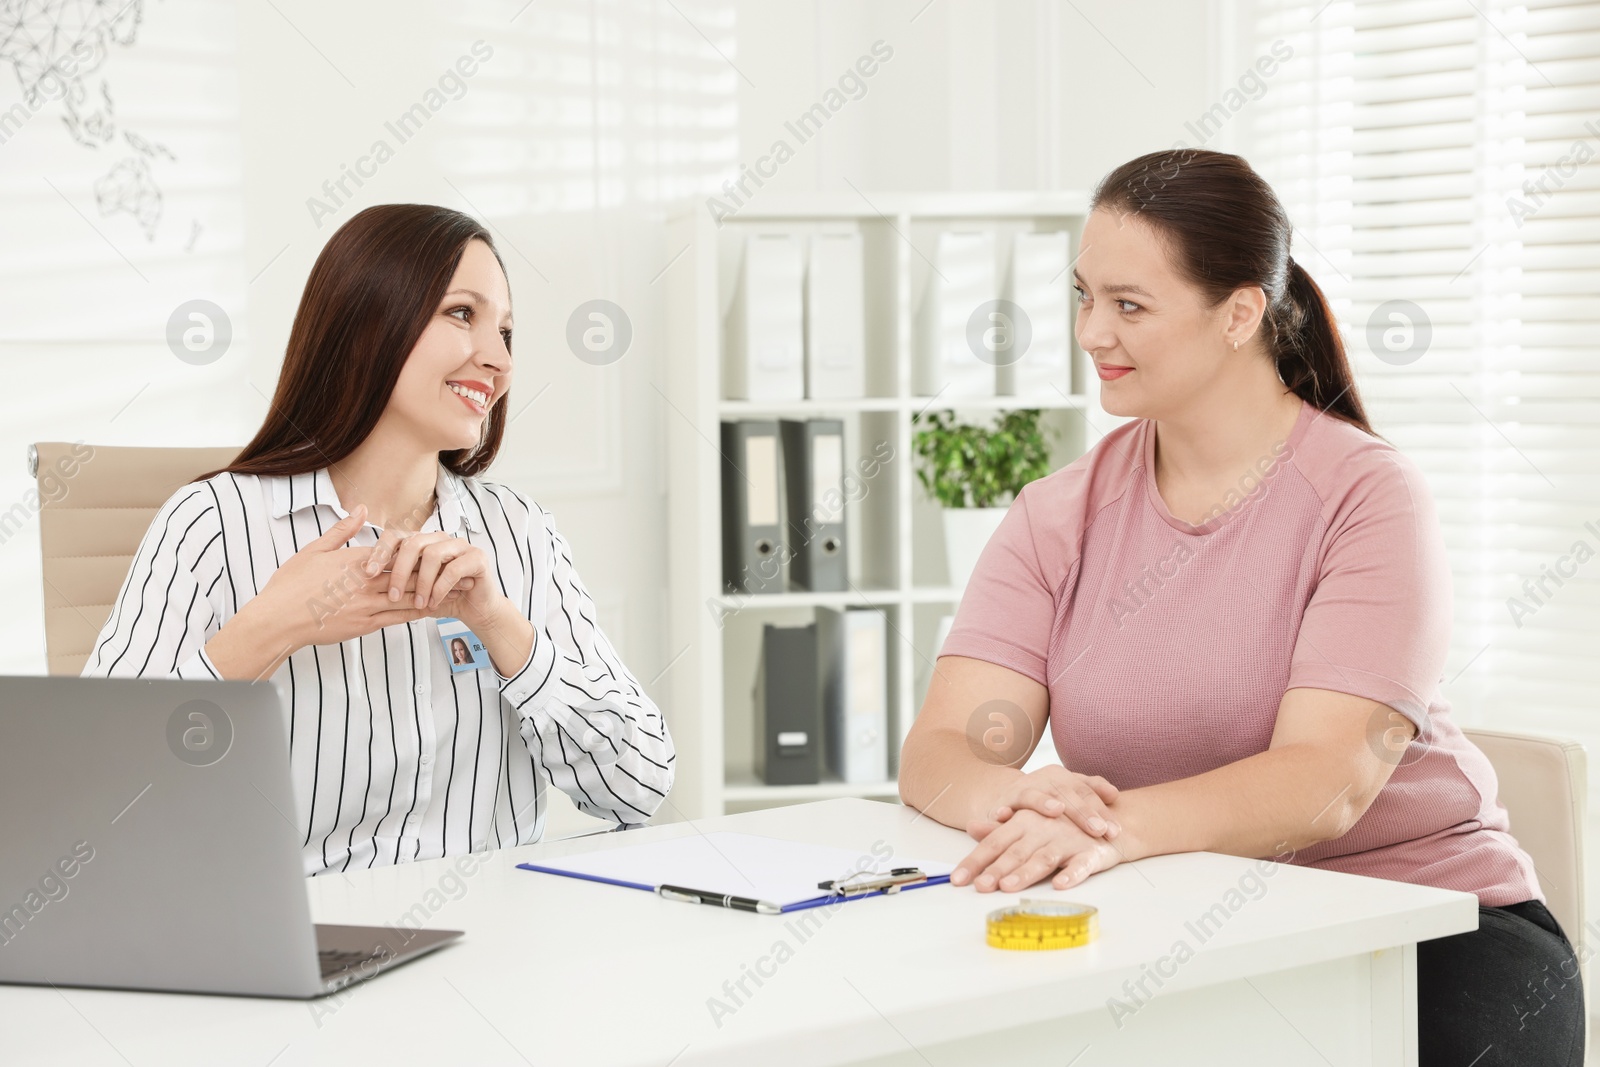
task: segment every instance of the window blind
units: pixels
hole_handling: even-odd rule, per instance
[[[484,93],[465,103],[460,124],[439,144],[435,159],[461,191],[490,218],[584,211],[629,211],[718,194],[721,182],[738,168],[737,94],[740,82],[734,7],[723,0],[679,0],[665,5],[646,0],[547,0],[534,4],[464,6],[451,16],[454,23],[493,42],[500,54],[483,68]]]
[[[159,5],[121,1],[105,5],[9,4],[0,9],[0,317],[0,362],[10,379],[0,420],[0,596],[9,609],[0,623],[0,673],[31,674],[45,671],[38,490],[24,463],[25,446],[36,441],[82,441],[91,446],[138,444],[196,445],[248,440],[258,397],[244,381],[251,344],[246,306],[249,280],[265,263],[246,264],[237,5],[193,0],[166,0]],[[221,307],[228,323],[207,312],[195,320],[193,300]],[[71,492],[64,482],[45,492]]]
[[[1455,623],[1444,688],[1462,724],[1562,734],[1600,750],[1600,410],[1600,365],[1595,360],[1600,313],[1600,161],[1600,38],[1600,4],[1553,0],[1314,0],[1257,0],[1241,9],[1241,34],[1260,53],[1280,39],[1294,50],[1241,123],[1239,149],[1277,190],[1296,226],[1293,252],[1326,290],[1339,317],[1359,386],[1376,430],[1421,464],[1436,498],[1454,575]]]

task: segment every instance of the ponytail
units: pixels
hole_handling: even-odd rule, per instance
[[[1180,273],[1200,291],[1206,307],[1215,308],[1241,287],[1258,286],[1264,294],[1267,306],[1261,329],[1282,383],[1306,402],[1376,436],[1365,415],[1333,314],[1320,288],[1288,252],[1294,227],[1271,186],[1241,156],[1204,149],[1173,149],[1140,156],[1106,174],[1090,198],[1090,209],[1117,207],[1140,217],[1167,239]]]
[[[1356,390],[1344,346],[1325,296],[1311,276],[1290,256],[1287,260],[1287,285],[1277,307],[1269,309],[1272,349],[1279,377],[1289,389],[1311,405],[1331,413],[1375,436]]]

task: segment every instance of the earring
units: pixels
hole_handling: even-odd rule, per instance
[[[1235,340],[1233,343],[1233,350],[1237,352],[1239,345],[1239,341]]]

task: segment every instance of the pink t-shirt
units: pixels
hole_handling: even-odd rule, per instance
[[[1420,729],[1376,799],[1347,835],[1298,850],[1294,863],[1475,893],[1484,905],[1544,900],[1531,860],[1511,835],[1492,766],[1455,724],[1440,690],[1452,616],[1451,577],[1430,491],[1413,463],[1392,446],[1304,402],[1293,430],[1201,526],[1173,517],[1154,486],[1154,423],[1128,422],[1066,468],[1025,486],[983,552],[940,653],[986,660],[1021,673],[1049,688],[1051,733],[1064,766],[1128,789],[1194,776],[1268,750],[1281,698],[1290,687],[1318,688],[1361,696],[1390,706]]]

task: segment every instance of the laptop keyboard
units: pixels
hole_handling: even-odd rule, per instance
[[[387,947],[381,945],[367,951],[330,949],[323,949],[318,952],[322,978],[327,979],[370,963],[381,962],[389,957],[390,953]]]

